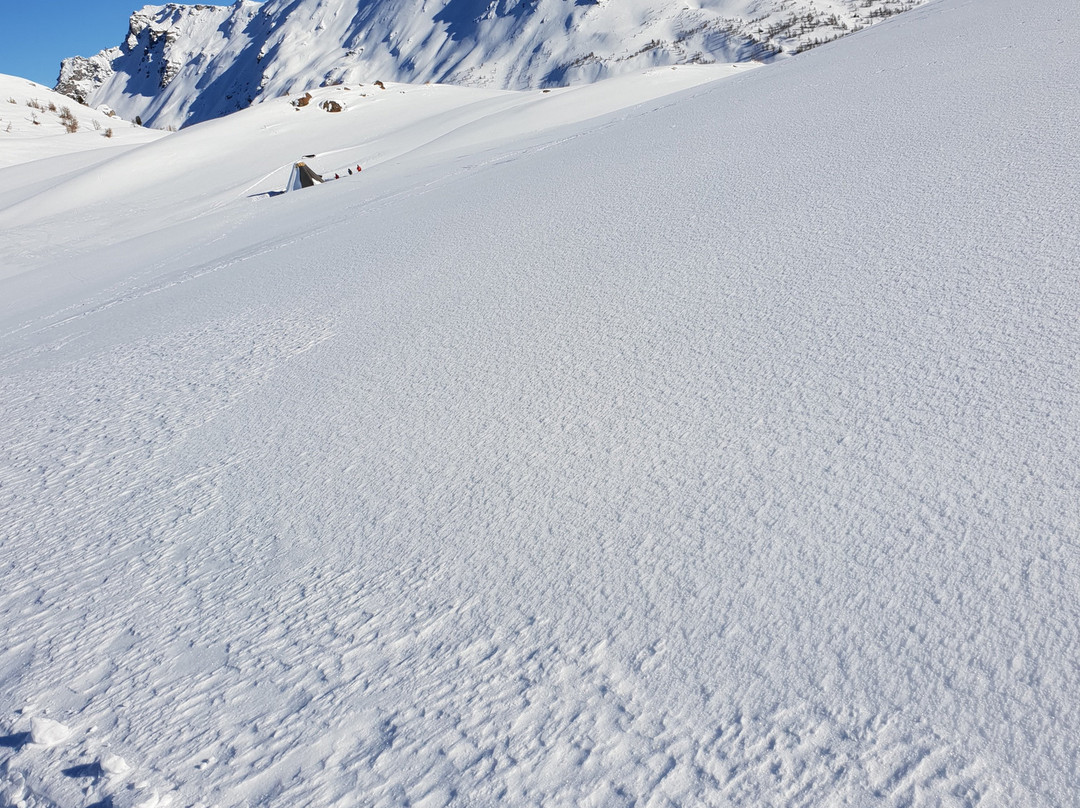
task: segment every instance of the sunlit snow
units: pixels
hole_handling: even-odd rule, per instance
[[[36,169],[37,176],[70,170],[76,165],[87,165],[106,156],[105,149],[146,143],[162,137],[165,133],[136,126],[131,122],[82,105],[46,87],[22,78],[0,74],[0,168],[67,155],[90,152],[68,162],[53,160],[48,166],[39,163]],[[6,182],[0,188],[0,205],[11,185]]]

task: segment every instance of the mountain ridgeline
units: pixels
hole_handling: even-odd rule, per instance
[[[177,127],[225,115],[267,98],[338,83],[366,83],[381,79],[414,83],[435,82],[514,89],[541,88],[588,82],[657,65],[767,60],[827,42],[925,2],[921,0],[669,0],[659,4],[643,0],[268,0],[264,3],[240,0],[231,6],[169,4],[145,7],[133,14],[124,43],[93,56],[64,59],[56,90],[91,106],[106,105],[124,117],[158,127]]]

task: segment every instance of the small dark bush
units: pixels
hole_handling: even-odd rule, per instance
[[[67,133],[75,133],[79,128],[79,122],[71,111],[69,107],[65,106],[60,111],[59,118]]]

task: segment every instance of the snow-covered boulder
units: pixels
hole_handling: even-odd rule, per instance
[[[129,771],[131,767],[122,757],[110,752],[104,752],[100,757],[98,763],[103,773],[110,775],[120,775]]]
[[[30,735],[32,743],[44,746],[51,746],[61,743],[69,738],[71,734],[70,728],[58,721],[44,717],[34,717],[31,721]]]

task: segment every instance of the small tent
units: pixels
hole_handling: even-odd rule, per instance
[[[285,190],[290,191],[310,187],[323,181],[322,177],[311,169],[305,162],[296,162],[293,167]]]

